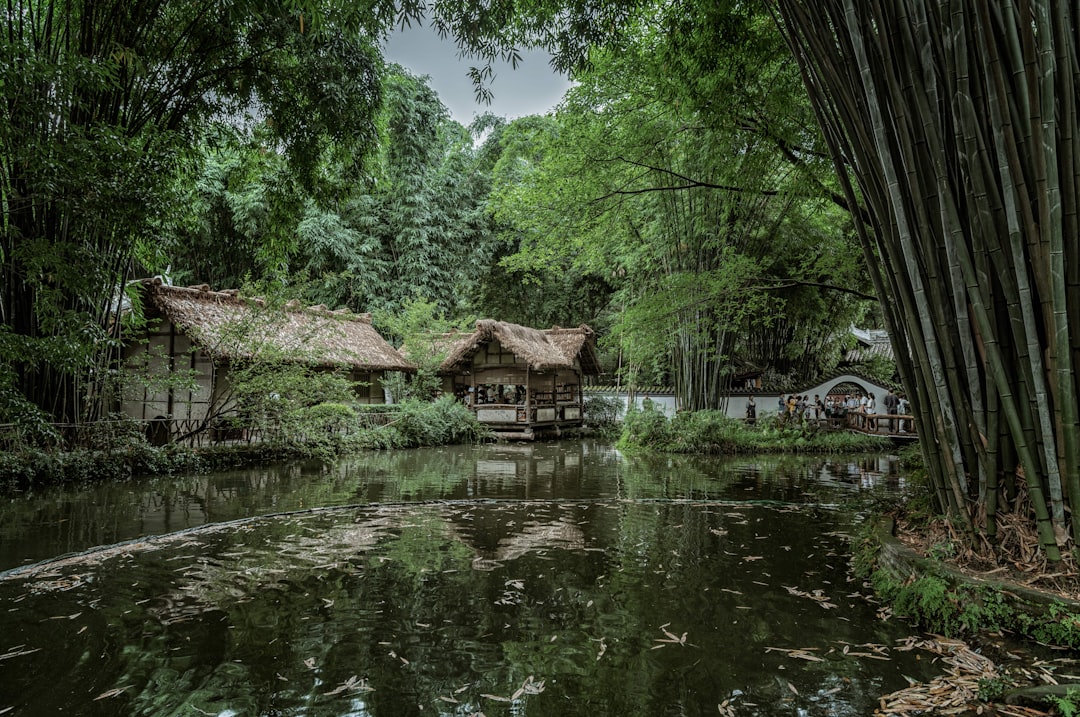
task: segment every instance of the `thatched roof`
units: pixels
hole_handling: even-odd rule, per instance
[[[545,331],[510,323],[491,320],[479,320],[474,332],[447,334],[440,338],[440,347],[448,353],[440,366],[440,372],[459,371],[472,357],[481,346],[494,339],[536,371],[573,368],[576,359],[580,361],[582,372],[587,375],[597,375],[601,372],[596,351],[593,331],[586,324],[573,329],[554,327]]]
[[[331,311],[324,306],[303,307],[297,302],[290,302],[280,309],[270,308],[260,298],[241,298],[235,290],[211,291],[209,286],[181,287],[166,286],[157,278],[141,281],[147,316],[166,318],[203,350],[220,360],[248,359],[261,355],[284,355],[287,359],[322,366],[345,366],[368,371],[380,370],[414,372],[415,368],[373,328],[369,314],[353,314],[345,310]]]

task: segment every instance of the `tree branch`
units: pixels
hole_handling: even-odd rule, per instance
[[[798,286],[804,286],[820,288],[849,294],[865,300],[878,301],[877,297],[853,288],[820,282],[807,281],[791,279],[788,279],[781,283],[771,286],[758,287],[766,291],[771,291]]]

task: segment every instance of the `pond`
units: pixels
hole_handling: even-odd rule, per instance
[[[891,459],[626,457],[601,442],[563,441],[379,453],[328,465],[296,464],[203,476],[174,477],[10,497],[0,510],[0,593],[0,715],[559,715],[849,715],[870,715],[882,695],[941,673],[925,655],[896,648],[911,628],[879,618],[868,589],[848,576],[849,537],[860,518],[854,500],[896,493],[904,481]]]

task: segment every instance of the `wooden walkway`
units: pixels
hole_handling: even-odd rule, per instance
[[[842,419],[825,419],[842,421],[845,429],[867,434],[887,437],[899,443],[910,443],[918,440],[918,434],[916,429],[914,416],[906,415],[848,413]],[[905,430],[899,430],[902,424]]]

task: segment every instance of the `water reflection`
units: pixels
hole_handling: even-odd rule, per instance
[[[0,714],[37,715],[524,715],[713,715],[725,700],[742,714],[864,715],[873,711],[878,696],[934,671],[928,659],[888,649],[906,632],[902,625],[881,622],[847,577],[846,538],[855,513],[833,507],[858,495],[896,490],[904,481],[888,457],[847,458],[761,457],[723,460],[678,456],[624,456],[603,444],[588,441],[437,449],[377,454],[329,465],[305,464],[74,489],[57,489],[9,499],[0,510],[3,565],[14,566],[99,545],[112,547],[0,574]]]
[[[12,607],[0,619],[0,631],[17,650],[0,663],[0,708],[14,706],[17,714],[146,715],[393,715],[452,714],[521,715],[716,714],[717,705],[729,699],[747,714],[865,715],[873,711],[878,696],[934,671],[927,661],[882,647],[888,662],[852,655],[894,643],[904,628],[879,621],[844,573],[848,521],[839,510],[720,501],[547,500],[535,499],[360,507],[263,518],[224,528],[213,526],[97,553],[91,559],[26,571],[0,582],[0,599]]]
[[[508,444],[382,452],[332,464],[294,463],[205,475],[167,476],[107,485],[48,488],[6,498],[0,505],[0,570],[103,545],[246,517],[343,505],[447,500],[568,498],[680,499],[747,498],[816,502],[841,500],[853,490],[897,487],[903,483],[893,458],[875,456],[843,460],[788,457],[722,459],[693,457],[626,457],[607,445],[588,441],[532,444]]]
[[[843,460],[786,456],[724,459],[681,456],[624,456],[608,445],[590,441],[568,441],[552,443],[510,444],[373,453],[332,464],[296,463],[206,475],[182,475],[84,487],[55,487],[7,497],[0,505],[0,570],[108,544],[246,517],[333,506],[442,500],[493,499],[742,499],[750,497],[797,502],[836,502],[863,490],[895,489],[903,483],[894,460],[887,457],[862,457]]]

